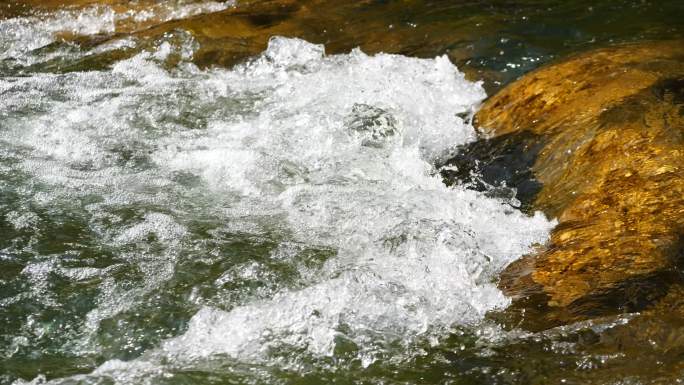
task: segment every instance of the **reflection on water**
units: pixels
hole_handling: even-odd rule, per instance
[[[626,41],[682,37],[684,13],[680,2],[442,1],[118,1],[56,1],[14,0],[0,5],[0,353],[0,383],[48,379],[61,383],[502,383],[609,383],[672,382],[683,373],[675,340],[680,333],[679,318],[631,314],[532,333],[501,326],[485,314],[508,304],[494,285],[497,273],[509,262],[545,240],[553,221],[520,213],[510,199],[494,198],[460,187],[444,187],[433,166],[476,135],[467,117],[485,96],[482,86],[489,93],[543,63],[590,47]],[[654,361],[634,368],[634,358],[642,355]],[[305,39],[270,39],[274,34]]]

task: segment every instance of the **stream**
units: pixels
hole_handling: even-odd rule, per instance
[[[445,186],[435,166],[478,137],[470,119],[482,101],[521,74],[568,54],[603,44],[683,36],[684,11],[680,2],[605,1],[435,2],[306,2],[305,26],[283,26],[288,17],[246,3],[244,12],[263,12],[254,27],[279,32],[246,36],[237,51],[208,27],[200,33],[205,17],[242,17],[242,2],[164,0],[159,2],[138,1],[128,8],[111,0],[58,7],[27,1],[8,2],[0,12],[0,384],[456,384],[647,383],[661,374],[650,370],[625,371],[625,382],[612,382],[616,370],[633,365],[634,353],[594,349],[585,342],[633,317],[628,314],[533,333],[500,325],[492,315],[505,310],[510,302],[496,287],[498,273],[509,263],[543,245],[556,221],[539,213],[522,213],[515,198],[494,197],[465,185]]]

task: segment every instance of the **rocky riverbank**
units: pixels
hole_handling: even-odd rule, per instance
[[[512,263],[502,275],[500,286],[516,300],[518,306],[538,313],[536,329],[602,315],[640,310],[654,303],[674,285],[680,285],[684,223],[684,42],[675,41],[621,46],[591,51],[545,67],[526,75],[489,99],[475,117],[485,139],[469,146],[447,165],[457,166],[458,171],[442,171],[448,183],[475,170],[491,185],[506,184],[517,189],[518,197],[529,211],[540,210],[559,221],[548,244],[541,251]]]

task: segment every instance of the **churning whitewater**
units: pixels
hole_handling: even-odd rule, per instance
[[[416,340],[437,340],[454,328],[480,323],[486,312],[509,303],[495,286],[496,275],[503,267],[546,239],[553,224],[542,215],[527,216],[505,201],[484,196],[463,186],[445,187],[433,165],[453,153],[457,146],[475,139],[475,131],[466,118],[486,96],[479,83],[468,82],[446,57],[422,59],[386,54],[370,56],[358,50],[342,55],[325,55],[323,46],[296,39],[273,38],[262,55],[232,69],[199,69],[190,62],[196,42],[179,30],[152,48],[103,70],[0,78],[0,129],[4,175],[12,175],[17,206],[10,217],[16,231],[41,225],[45,212],[87,223],[90,244],[113,255],[111,265],[70,268],[67,251],[38,258],[20,273],[31,286],[14,300],[28,297],[57,306],[60,299],[50,295],[50,275],[71,282],[94,282],[97,299],[66,334],[63,347],[85,354],[103,349],[96,335],[116,314],[136,313],[180,279],[187,264],[213,266],[204,283],[191,285],[185,300],[192,312],[187,324],[126,360],[111,359],[83,378],[113,377],[119,383],[137,383],[168,371],[201,365],[217,358],[282,367],[296,367],[311,362],[350,353],[366,367],[380,357],[406,358]],[[274,243],[263,258],[250,258],[249,246]],[[239,256],[222,246],[226,239],[238,239],[243,251]],[[30,252],[35,245],[29,241],[6,253]]]

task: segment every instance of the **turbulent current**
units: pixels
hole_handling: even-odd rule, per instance
[[[421,354],[421,346],[435,344],[455,330],[481,324],[487,311],[505,307],[509,302],[495,286],[498,271],[545,240],[553,223],[540,214],[529,216],[517,211],[513,202],[487,197],[464,186],[445,187],[433,165],[476,136],[468,118],[486,96],[480,84],[468,81],[447,58],[421,59],[386,54],[368,55],[358,50],[339,55],[326,55],[323,46],[296,39],[273,37],[264,53],[233,68],[200,69],[189,61],[198,45],[185,31],[174,32],[133,56],[96,71],[35,72],[31,66],[59,55],[79,57],[135,43],[122,38],[84,53],[65,47],[36,52],[50,41],[21,40],[36,36],[7,33],[31,27],[14,19],[0,23],[4,47],[0,85],[0,225],[5,233],[0,253],[3,323],[0,347],[2,360],[51,361],[70,369],[46,379],[59,383],[161,383],[180,373],[239,372],[243,381],[267,381],[274,371],[339,370],[351,364],[366,368],[379,360],[399,362]],[[25,381],[42,382],[42,373],[26,371]]]

